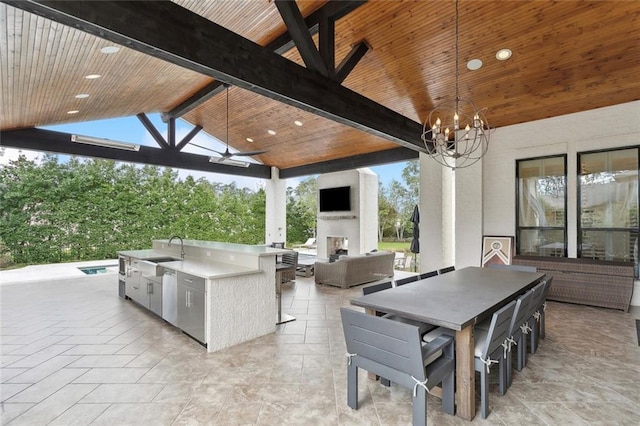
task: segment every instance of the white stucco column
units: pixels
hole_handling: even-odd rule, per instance
[[[447,244],[446,225],[446,202],[443,198],[443,189],[446,184],[443,181],[443,168],[425,154],[421,153],[419,158],[420,164],[420,199],[419,203],[420,213],[420,271],[425,272],[437,269],[443,266],[443,259],[446,255],[444,248]]]
[[[481,260],[483,225],[483,168],[481,159],[475,164],[466,168],[454,170],[455,204],[454,222],[455,236],[455,265],[457,269],[469,266],[481,266]]]
[[[420,157],[420,210],[421,214],[420,229],[420,271],[425,272],[453,265],[457,268],[480,265],[482,237],[483,233],[482,190],[482,160],[469,168],[454,170],[442,166],[421,152]]]
[[[272,166],[272,176],[270,180],[266,181],[265,190],[266,197],[265,206],[265,243],[269,244],[273,242],[286,242],[286,179],[279,179],[279,169]]]

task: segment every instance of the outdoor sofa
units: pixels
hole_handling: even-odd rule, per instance
[[[392,277],[394,273],[394,267],[395,252],[376,252],[359,255],[347,255],[341,256],[336,262],[316,262],[314,266],[315,278],[315,284],[325,284],[345,288],[375,281],[386,278]]]

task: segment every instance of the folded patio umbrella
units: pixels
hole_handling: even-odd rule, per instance
[[[413,237],[411,241],[410,250],[411,252],[416,254],[420,252],[419,241],[419,226],[420,218],[419,209],[418,205],[415,205],[410,221],[413,223]],[[414,262],[414,273],[417,268],[417,258]]]

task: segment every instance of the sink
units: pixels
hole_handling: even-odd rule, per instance
[[[163,268],[159,264],[163,262],[169,262],[178,260],[182,260],[176,258],[166,256],[168,257],[158,257],[148,258],[140,262],[139,266],[141,274],[147,276],[162,276],[163,272]]]
[[[144,259],[150,262],[158,263],[175,261],[177,260],[181,260],[183,259],[172,257],[156,257],[152,258]]]

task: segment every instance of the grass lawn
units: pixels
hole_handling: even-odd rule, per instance
[[[378,242],[378,250],[382,251],[409,252],[410,250],[410,242],[404,242],[401,241],[397,242]]]

